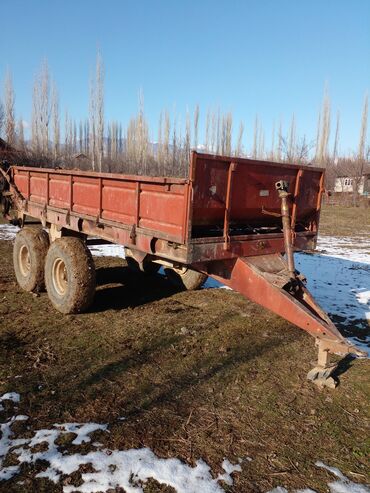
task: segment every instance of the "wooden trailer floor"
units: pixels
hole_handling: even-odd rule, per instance
[[[224,457],[235,463],[242,457],[242,471],[235,473],[233,486],[222,485],[229,492],[265,492],[278,485],[290,488],[311,488],[323,492],[334,478],[329,472],[314,465],[317,460],[338,468],[350,479],[358,483],[367,481],[369,446],[364,440],[368,435],[369,361],[354,361],[351,368],[340,376],[341,384],[336,391],[321,391],[304,379],[316,356],[312,338],[233,292],[221,289],[192,292],[177,292],[162,278],[149,278],[131,274],[120,259],[96,258],[99,287],[92,312],[83,315],[63,316],[52,308],[45,293],[37,297],[20,291],[13,276],[11,241],[0,241],[0,394],[11,391],[18,392],[22,398],[17,413],[30,416],[27,426],[35,430],[66,422],[108,423],[110,433],[96,432],[95,439],[111,450],[149,447],[160,457],[176,457],[192,465],[202,457],[217,475]],[[79,473],[64,477],[63,482],[55,484],[45,479],[35,479],[35,475],[46,467],[44,463],[31,466],[24,465],[20,475],[7,482],[0,482],[0,492],[61,492],[64,485],[79,484]],[[144,487],[146,493],[175,491],[151,481]],[[72,438],[65,435],[64,451],[77,451]],[[13,429],[19,434],[23,433],[26,425],[20,420]],[[17,464],[14,455],[7,454],[5,465]],[[82,454],[91,449],[91,443],[76,447]],[[0,419],[3,423],[11,405],[7,403]]]

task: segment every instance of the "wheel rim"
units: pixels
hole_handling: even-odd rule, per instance
[[[52,275],[53,285],[55,290],[59,296],[64,296],[67,290],[68,282],[67,271],[65,263],[60,257],[54,261],[52,269]]]
[[[29,275],[31,268],[31,262],[29,250],[27,246],[26,245],[22,245],[19,251],[19,265],[21,273],[25,278]]]

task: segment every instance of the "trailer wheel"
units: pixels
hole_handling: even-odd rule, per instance
[[[145,261],[139,262],[135,259],[133,257],[127,256],[126,259],[127,264],[128,268],[134,272],[141,272],[149,275],[153,275],[157,273],[160,269],[160,265],[154,262],[150,261]]]
[[[89,250],[81,239],[74,237],[63,237],[55,240],[51,245],[46,258],[45,267],[45,279],[47,291],[50,299],[55,308],[59,311],[65,314],[84,312],[89,308],[93,301],[96,283],[95,268],[92,256]]]
[[[206,275],[190,268],[184,266],[183,268],[165,268],[165,272],[168,278],[172,284],[179,288],[189,290],[195,290],[201,287],[201,286],[205,281],[207,277]]]
[[[49,237],[45,230],[26,227],[17,233],[14,244],[13,253],[13,261],[16,278],[19,285],[23,290],[31,292],[35,291],[37,292],[43,290],[45,286],[44,279],[44,269],[45,259],[49,245]]]

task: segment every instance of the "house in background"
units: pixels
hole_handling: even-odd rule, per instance
[[[358,184],[358,195],[369,196],[370,194],[370,171],[363,174],[359,180],[355,178],[347,175],[340,176],[335,179],[334,192],[337,193],[353,193],[357,182]]]

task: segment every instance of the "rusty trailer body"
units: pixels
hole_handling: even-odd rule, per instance
[[[334,368],[328,365],[327,357],[329,352],[344,354],[360,352],[343,337],[305,288],[303,277],[294,270],[293,250],[314,250],[317,238],[322,194],[324,190],[324,172],[321,168],[274,163],[191,152],[188,178],[150,177],[14,166],[1,170],[6,207],[16,211],[18,221],[23,224],[26,217],[37,219],[49,230],[51,240],[65,236],[95,237],[125,246],[127,254],[141,266],[145,262],[158,263],[179,271],[189,269],[212,276],[256,302],[280,315],[315,337],[319,347],[319,364],[310,374],[310,378],[321,384],[333,384],[330,376]]]

